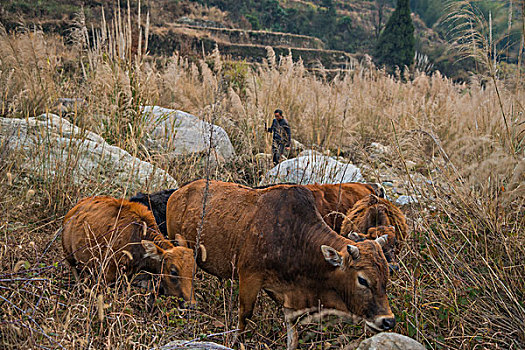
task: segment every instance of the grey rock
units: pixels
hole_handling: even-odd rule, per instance
[[[418,199],[412,196],[405,195],[401,195],[396,199],[395,204],[399,206],[402,206],[414,203],[418,203]]]
[[[398,187],[395,187],[393,190],[394,193],[400,195],[404,195],[405,192],[403,191],[404,190]]]
[[[176,158],[176,156],[207,152],[210,144],[210,133],[212,133],[212,159],[218,163],[230,160],[235,156],[235,151],[227,134],[223,128],[204,121],[195,116],[181,111],[154,106],[145,106],[142,112],[145,119],[146,117],[148,127],[147,132],[148,136],[146,142],[146,146],[151,149],[158,151],[165,155],[170,159]]]
[[[0,118],[0,149],[6,148],[23,156],[22,166],[45,176],[55,174],[58,170],[64,173],[64,167],[70,166],[71,180],[77,183],[94,180],[101,183],[116,183],[126,185],[131,189],[158,187],[177,187],[176,181],[162,169],[157,168],[151,164],[134,157],[127,152],[115,146],[110,145],[100,136],[92,132],[84,131],[72,124],[67,120],[53,114],[44,114],[34,118],[21,119],[9,118]]]
[[[426,350],[424,346],[418,342],[406,336],[400,334],[394,333],[379,333],[370,338],[366,339],[358,346],[357,350],[422,350]]]
[[[292,138],[291,143],[292,148],[297,151],[304,151],[306,148],[306,146],[298,141]]]
[[[373,153],[380,154],[386,154],[390,152],[390,148],[389,147],[377,142],[372,142],[370,145],[371,148]]]
[[[393,187],[394,185],[394,183],[390,181],[386,181],[382,182],[382,185],[385,187]]]
[[[312,150],[308,150],[300,153],[298,157],[284,161],[268,171],[259,185],[286,182],[290,182],[303,184],[318,183],[324,184],[329,183],[352,182],[362,182],[364,179],[359,168],[350,163],[342,163],[333,158]]]

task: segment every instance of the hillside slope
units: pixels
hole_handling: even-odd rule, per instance
[[[300,51],[293,57],[303,58],[307,66],[323,65],[327,68],[339,68],[343,62],[349,62],[353,54],[371,54],[379,31],[392,11],[392,1],[385,1],[383,14],[379,16],[376,2],[360,0],[345,1],[325,0],[310,1],[296,0],[279,1],[275,0],[250,1],[218,0],[179,1],[162,0],[140,3],[140,9],[143,14],[150,12],[151,34],[158,36],[152,39],[151,54],[171,54],[175,49],[186,54],[201,54],[203,48],[214,48],[216,43],[223,53],[251,61],[260,61],[265,54],[264,46],[269,45],[277,47],[277,51],[287,53],[290,47]],[[75,0],[55,0],[33,3],[26,0],[2,0],[0,11],[0,21],[9,30],[15,29],[23,18],[26,24],[36,23],[46,31],[68,35],[78,13],[82,11],[88,28],[100,25],[102,5],[106,8],[105,15],[108,20],[115,4],[92,0],[85,1]],[[413,15],[416,31],[416,51],[428,56],[437,69],[452,77],[464,77],[460,66],[455,66],[452,60],[445,55],[447,45],[440,35],[428,27],[417,15]],[[269,34],[262,34],[261,30],[275,32],[282,32],[281,37],[285,40],[268,41]],[[132,14],[138,13],[139,1],[133,0],[129,2]],[[127,2],[121,0],[121,6],[126,10]],[[226,33],[227,28],[237,30]],[[295,35],[286,37],[286,32]],[[299,41],[297,34],[303,37]]]

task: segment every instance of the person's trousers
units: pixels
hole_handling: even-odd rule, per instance
[[[281,156],[284,152],[284,144],[275,142],[272,145],[272,149],[273,161],[274,165],[275,165],[279,164]]]

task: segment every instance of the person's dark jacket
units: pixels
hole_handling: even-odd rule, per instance
[[[282,144],[286,147],[290,147],[291,141],[291,132],[287,122],[284,118],[280,120],[274,119],[270,128],[267,129],[268,132],[273,132],[273,139],[274,143]]]

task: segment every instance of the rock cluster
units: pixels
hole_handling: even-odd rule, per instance
[[[358,182],[365,181],[359,168],[350,163],[344,163],[331,157],[312,150],[308,150],[300,153],[297,158],[288,159],[282,162],[267,172],[263,179],[259,185],[263,185],[277,183],[291,182],[301,184],[321,183],[322,184],[346,182]]]
[[[0,146],[22,157],[20,161],[23,168],[45,175],[55,174],[59,169],[62,173],[64,167],[69,167],[71,180],[77,183],[81,183],[85,181],[97,181],[101,183],[116,182],[129,185],[130,188],[166,187],[174,187],[178,185],[173,178],[163,170],[156,167],[131,155],[118,147],[110,145],[100,136],[92,132],[82,130],[63,118],[49,113],[33,118],[22,119],[8,118],[0,118]]]
[[[169,159],[173,159],[177,156],[206,152],[210,146],[210,138],[211,140],[212,151],[211,153],[212,159],[218,163],[231,160],[235,155],[235,151],[225,130],[219,126],[213,125],[190,114],[181,111],[154,106],[147,106],[142,109],[143,116],[147,121],[147,138],[146,145],[149,149],[160,152]]]

